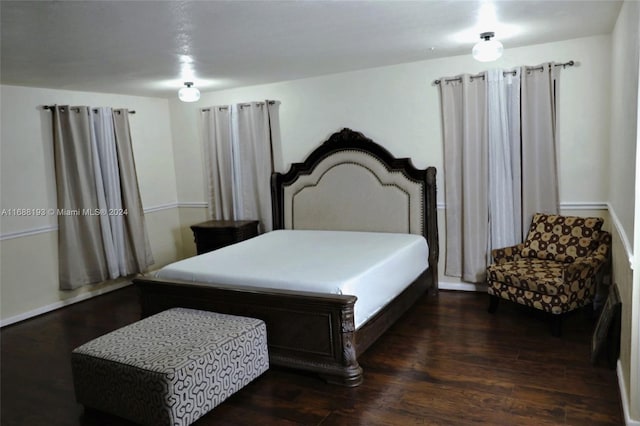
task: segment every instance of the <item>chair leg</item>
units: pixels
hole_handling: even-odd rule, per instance
[[[500,298],[494,295],[489,295],[489,303],[488,312],[491,313],[495,313],[497,310]]]
[[[562,327],[563,315],[558,315],[552,314],[552,319],[551,328],[552,336],[557,337],[561,337],[562,333]]]

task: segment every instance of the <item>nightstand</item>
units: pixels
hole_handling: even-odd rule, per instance
[[[257,236],[259,221],[214,220],[208,221],[190,226],[193,232],[197,250],[197,254],[201,254]]]

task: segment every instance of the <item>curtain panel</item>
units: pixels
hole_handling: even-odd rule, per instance
[[[203,144],[207,187],[208,210],[211,217],[220,220],[230,220],[234,218],[233,191],[233,161],[231,139],[231,112],[229,106],[218,106],[203,110],[202,125]]]
[[[534,213],[539,212],[550,214],[558,214],[559,200],[556,141],[556,86],[561,67],[556,67],[554,63],[546,63],[536,67],[527,67],[522,69],[522,100],[521,104],[522,124],[522,181],[523,189],[522,210],[525,223],[529,224]],[[527,230],[523,229],[522,238],[526,237]]]
[[[209,210],[211,217],[217,219],[260,220],[259,228],[261,232],[271,231],[273,226],[270,181],[274,169],[273,146],[280,144],[279,115],[279,101],[264,101],[222,106],[214,106],[203,110],[202,130],[206,173],[207,173]]]
[[[487,71],[486,79],[487,99],[487,114],[489,150],[489,215],[490,231],[488,253],[493,248],[512,246],[520,241],[522,219],[521,218],[520,151],[520,79],[519,70],[505,75],[501,70],[496,69]]]
[[[82,286],[144,271],[153,263],[139,193],[129,134],[128,112],[124,110],[113,111],[109,108],[55,106],[52,110],[52,117],[58,215],[59,279],[61,290],[71,290]]]
[[[443,78],[439,84],[443,127],[446,217],[446,245],[445,274],[458,277],[467,282],[484,282],[487,265],[491,262],[491,250],[516,244],[526,236],[528,225],[535,212],[558,213],[558,192],[556,154],[556,134],[555,88],[558,70],[552,62],[536,67],[522,67],[514,71],[492,70],[473,76],[465,75]]]
[[[61,290],[72,290],[85,284],[105,281],[108,277],[108,266],[105,254],[100,215],[75,215],[75,212],[99,208],[98,198],[104,196],[96,182],[96,175],[99,167],[95,152],[92,148],[95,144],[90,119],[89,107],[77,107],[72,110],[66,106],[56,106],[52,111],[57,197],[58,218],[59,278]]]
[[[125,238],[125,254],[124,258],[126,269],[120,272],[123,276],[145,271],[154,261],[150,245],[139,187],[132,146],[129,121],[129,114],[127,109],[114,110],[113,121],[116,139],[116,144],[118,155],[118,162],[120,169],[120,183],[122,198],[122,205],[127,214],[121,215],[124,220]]]
[[[463,75],[457,80],[441,86],[441,104],[443,113],[445,196],[447,207],[445,211],[446,223],[446,245],[445,274],[461,277],[466,281],[476,282],[481,280],[484,269],[489,228],[487,215],[483,213],[488,211],[488,196],[487,173],[488,163],[486,121],[486,93],[483,79]]]
[[[99,209],[122,209],[120,185],[120,177],[111,108],[104,107],[93,109],[92,120],[90,120],[95,136],[92,140],[92,148],[96,155],[96,187],[99,195],[98,200]],[[120,276],[122,272],[126,270],[125,263],[123,259],[124,249],[124,224],[122,215],[99,215],[104,244],[105,256],[107,261],[110,279],[114,279]]]

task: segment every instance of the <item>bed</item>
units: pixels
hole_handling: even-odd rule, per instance
[[[145,317],[172,307],[185,307],[260,318],[267,324],[270,364],[316,373],[329,382],[347,386],[358,386],[364,377],[357,358],[426,292],[437,295],[438,232],[436,214],[436,168],[416,169],[407,158],[396,159],[385,149],[360,133],[349,129],[344,129],[332,135],[301,163],[294,163],[286,174],[276,173],[271,177],[274,231],[216,251],[169,265],[152,275],[133,280],[139,291],[142,313]],[[379,291],[368,291],[372,286],[393,287],[398,275],[409,281],[390,296],[378,295]],[[350,267],[373,255],[374,266],[365,273]],[[229,275],[234,266],[252,272],[254,276]],[[358,259],[347,262],[341,260],[352,254]],[[321,276],[329,280],[321,286],[316,279]],[[214,271],[213,275],[204,274],[202,268]],[[272,274],[261,268],[276,267]],[[404,255],[396,255],[395,245]]]

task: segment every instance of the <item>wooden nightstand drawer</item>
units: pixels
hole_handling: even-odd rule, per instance
[[[213,220],[190,226],[193,232],[197,250],[197,254],[201,254],[254,237],[258,234],[258,227],[259,221],[232,221]]]

